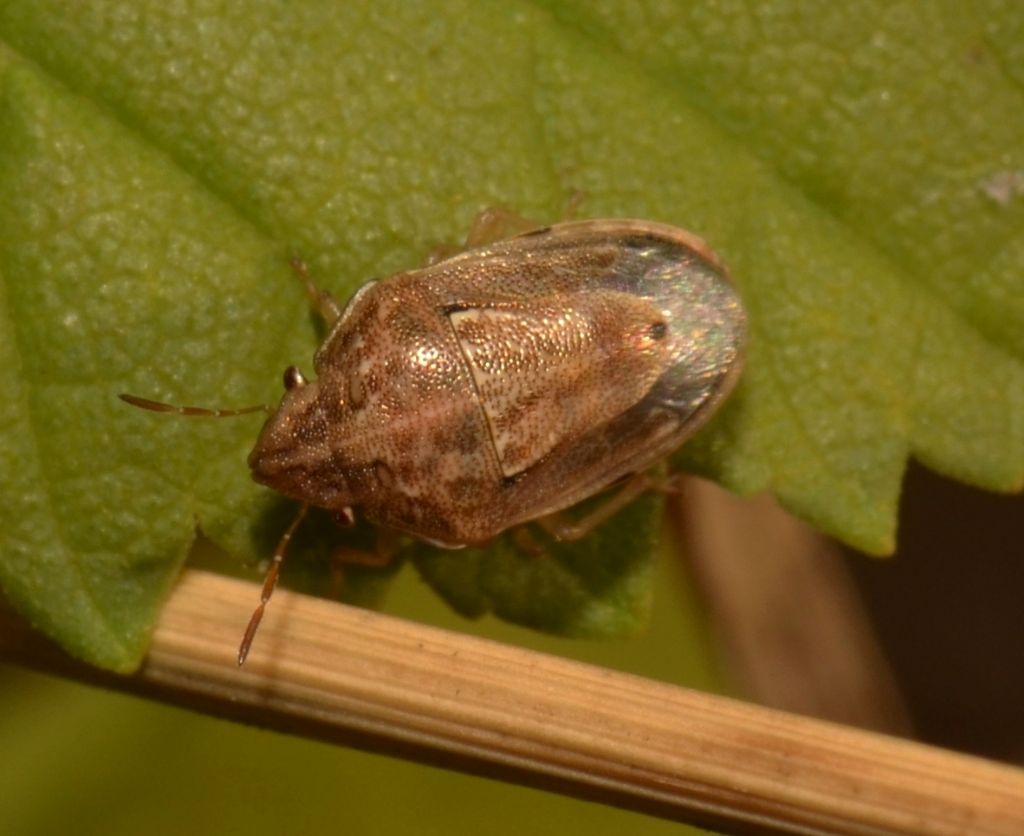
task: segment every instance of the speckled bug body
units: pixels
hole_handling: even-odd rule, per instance
[[[570,507],[627,475],[643,471],[674,450],[701,425],[732,388],[741,365],[746,315],[719,261],[699,238],[671,226],[637,220],[593,220],[555,225],[458,254],[433,265],[364,285],[339,315],[314,359],[315,382],[289,369],[283,401],[266,424],[248,460],[256,480],[302,502],[350,517],[356,508],[372,522],[446,546],[480,543],[511,527]]]
[[[311,505],[329,510],[345,523],[358,512],[375,524],[447,547],[481,543],[514,526],[536,520],[562,540],[581,536],[651,485],[642,474],[694,434],[734,386],[742,364],[746,314],[720,262],[700,238],[672,226],[637,220],[593,220],[560,224],[468,250],[423,268],[365,284],[343,308],[310,281],[301,262],[292,263],[331,330],[313,359],[317,378],[309,382],[295,366],[285,371],[285,394],[277,409],[260,406],[230,409],[177,406],[124,394],[120,397],[139,408],[185,415],[223,417],[266,410],[270,415],[248,460],[254,478],[303,504],[279,543],[237,656],[243,664],[277,579],[290,540]],[[632,474],[621,490],[577,525],[557,522],[554,515]],[[482,213],[470,241],[489,237],[501,213]]]

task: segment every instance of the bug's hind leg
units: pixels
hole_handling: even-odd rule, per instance
[[[647,473],[638,473],[628,478],[616,492],[595,508],[578,520],[568,520],[560,513],[551,514],[534,521],[551,536],[560,541],[574,541],[582,538],[604,523],[643,494],[651,490],[673,493],[677,488],[674,477],[659,479]]]
[[[329,327],[337,320],[342,311],[342,307],[330,293],[317,286],[310,277],[308,267],[304,261],[298,256],[292,256],[289,261],[290,266],[305,290],[313,308]]]

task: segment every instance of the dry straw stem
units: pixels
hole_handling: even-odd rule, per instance
[[[244,669],[237,668],[234,651],[257,592],[252,584],[192,570],[185,573],[164,610],[145,666],[133,677],[105,676],[68,660],[8,612],[0,612],[0,653],[7,657],[235,719],[523,783],[732,832],[876,834],[1024,834],[1024,771],[916,744],[791,715],[279,590]]]

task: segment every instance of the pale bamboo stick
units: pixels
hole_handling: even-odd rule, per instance
[[[1024,834],[1024,771],[905,741],[812,720],[279,590],[244,669],[235,664],[236,645],[257,594],[252,584],[193,570],[185,572],[162,614],[147,662],[135,677],[105,676],[68,661],[9,614],[0,617],[0,655],[132,690],[227,717],[507,779],[732,832],[874,834]]]

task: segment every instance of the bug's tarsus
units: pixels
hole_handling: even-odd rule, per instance
[[[431,249],[427,254],[423,263],[423,267],[429,267],[454,256],[463,251],[461,247],[455,245],[441,244]]]
[[[170,404],[156,401],[125,393],[120,393],[117,397],[131,405],[143,409],[156,412],[177,414],[190,417],[229,417],[260,412],[271,414],[274,410],[270,405],[262,404],[240,408],[222,409]]]
[[[586,199],[586,195],[584,191],[575,187],[570,193],[562,213],[561,221],[573,221],[577,219],[581,208]]]
[[[274,553],[273,557],[262,586],[260,601],[250,618],[238,650],[237,663],[239,667],[243,666],[248,655],[257,630],[262,620],[266,606],[272,596],[278,581],[282,564],[290,542],[295,532],[307,514],[309,507],[308,503],[303,503],[296,515],[280,539]]]
[[[529,528],[525,525],[521,525],[514,528],[510,531],[510,536],[517,549],[526,555],[532,558],[538,559],[546,557],[547,553],[542,544],[538,541]]]

